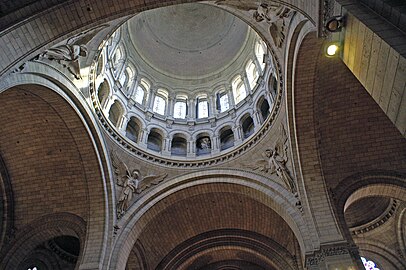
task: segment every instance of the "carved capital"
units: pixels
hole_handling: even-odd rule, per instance
[[[321,249],[317,251],[310,255],[307,255],[305,260],[306,266],[307,267],[311,266],[318,265],[322,262],[324,262],[328,257],[344,255],[348,254],[352,257],[359,257],[358,250],[356,246],[351,246],[347,244],[343,245],[341,245],[321,247]]]

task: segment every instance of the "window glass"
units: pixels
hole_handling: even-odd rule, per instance
[[[117,48],[117,49],[114,56],[114,63],[117,64],[122,57],[122,53],[120,48]]]
[[[208,104],[207,100],[203,99],[204,100],[198,100],[197,114],[198,118],[204,118],[208,117]]]
[[[174,118],[186,119],[186,114],[187,106],[185,101],[177,101],[174,106]]]
[[[251,60],[246,67],[246,71],[249,84],[251,89],[253,89],[255,86],[256,82],[258,78],[258,76],[257,69],[255,65]]]
[[[366,270],[380,270],[372,260],[369,260],[363,257],[361,257],[361,259],[363,263]]]
[[[153,111],[159,114],[164,115],[165,113],[166,104],[165,99],[159,96],[156,96],[154,102]]]
[[[228,110],[229,108],[229,101],[227,93],[224,92],[220,94],[219,103],[220,101],[220,112],[223,112]]]
[[[144,89],[140,86],[138,86],[136,91],[135,94],[135,101],[140,104],[142,105],[143,103],[145,93]]]
[[[232,85],[233,92],[235,103],[236,104],[237,104],[243,100],[246,96],[246,91],[245,86],[239,75],[233,82]]]
[[[255,49],[255,54],[257,59],[260,64],[262,71],[265,67],[264,58],[265,52],[265,48],[266,48],[264,44],[263,43],[258,41],[256,44]]]
[[[121,86],[125,86],[124,85],[128,77],[127,70],[123,72],[120,77],[119,81],[121,85]]]

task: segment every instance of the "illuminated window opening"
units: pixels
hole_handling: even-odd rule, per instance
[[[377,268],[376,263],[371,260],[367,259],[363,257],[361,257],[361,259],[366,270],[379,270],[381,269]]]
[[[237,104],[243,100],[246,96],[247,95],[245,86],[240,76],[237,76],[232,83],[233,94],[234,96],[235,104]]]
[[[201,97],[197,99],[197,118],[207,118],[209,114],[208,103],[207,98],[205,97]]]
[[[187,110],[187,105],[186,100],[179,100],[175,102],[174,109],[174,118],[180,119],[184,119],[186,118]]]
[[[255,87],[258,77],[258,71],[255,65],[251,60],[247,65],[246,68],[246,72],[250,88],[252,89]]]
[[[261,41],[257,41],[256,45],[255,46],[255,54],[258,61],[260,65],[262,70],[264,70],[265,66],[264,56],[265,56],[266,49],[266,45]]]

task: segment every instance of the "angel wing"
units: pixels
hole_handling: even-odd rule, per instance
[[[155,185],[159,183],[164,180],[167,176],[167,174],[163,174],[159,175],[150,175],[142,178],[144,179],[140,180],[139,185],[136,191],[137,193],[141,193],[144,190],[148,188],[153,185]]]
[[[116,177],[116,182],[118,186],[124,187],[124,184],[126,179],[130,174],[128,168],[125,163],[120,160],[120,159],[114,151],[111,151],[111,156],[112,164],[114,168],[114,172]]]
[[[288,137],[285,128],[283,124],[281,124],[279,128],[279,136],[277,140],[276,141],[275,148],[274,148],[278,155],[286,162],[287,160],[288,154],[287,156],[287,151],[288,143],[287,145]]]
[[[271,35],[275,45],[280,48],[281,48],[283,43],[285,39],[285,23],[283,18],[282,18],[270,24],[269,31]]]
[[[257,171],[268,172],[268,160],[264,159],[258,159],[253,163],[242,165],[245,167],[254,171]]]
[[[259,5],[254,2],[249,2],[241,0],[219,0],[215,1],[215,4],[220,5],[222,5],[232,7],[240,10],[247,11],[253,10],[257,10],[258,6]]]
[[[102,25],[96,26],[85,31],[74,36],[67,40],[67,44],[73,45],[74,44],[81,45],[85,45],[90,42],[95,35],[103,29],[109,26],[108,24],[104,24]]]

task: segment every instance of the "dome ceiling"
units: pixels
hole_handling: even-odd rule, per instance
[[[191,79],[207,77],[222,70],[234,61],[243,49],[248,37],[248,25],[236,17],[225,11],[208,5],[190,3],[164,8],[160,8],[139,14],[128,22],[128,31],[134,48],[145,62],[154,69],[167,76],[180,79]]]

